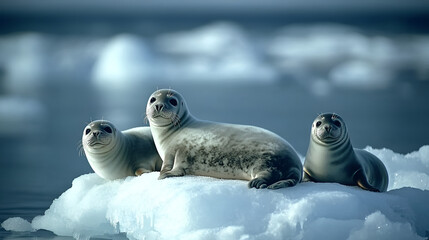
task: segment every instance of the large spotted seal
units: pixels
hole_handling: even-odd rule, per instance
[[[183,97],[176,91],[163,89],[153,93],[148,100],[146,113],[156,146],[163,162],[159,179],[187,175],[199,175],[227,179],[249,180],[248,187],[276,189],[293,186],[300,182],[302,177],[302,165],[297,154],[291,145],[286,141],[272,132],[258,127],[220,123],[199,120],[193,117],[189,111]]]
[[[149,127],[138,127],[119,132],[112,123],[104,120],[97,120],[88,124],[83,131],[82,140],[82,144],[86,157],[95,173],[101,177],[110,180],[123,178],[130,176],[140,175],[147,172],[159,171],[162,165],[162,161],[157,152]]]
[[[366,151],[353,148],[350,141],[345,123],[341,117],[332,113],[325,113],[318,116],[314,121],[312,125],[310,141],[304,164],[304,179],[319,182],[336,182],[341,184],[358,186],[366,190],[381,192],[386,191],[388,184],[388,173],[383,163],[374,155]]]

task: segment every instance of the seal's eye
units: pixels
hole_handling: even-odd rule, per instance
[[[150,100],[150,103],[154,103],[156,100],[155,96],[154,98],[153,96]]]
[[[316,127],[320,127],[322,123],[323,122],[319,121],[316,123]]]
[[[85,131],[85,135],[88,135],[91,131],[88,127]]]
[[[335,123],[334,124],[338,127],[340,128],[341,126],[341,122],[337,120],[333,122]]]
[[[108,133],[112,133],[112,128],[111,128],[108,126],[107,126],[103,128],[105,132],[106,131]]]
[[[178,103],[177,100],[172,98],[172,99],[169,100],[169,101],[173,106],[177,106]]]

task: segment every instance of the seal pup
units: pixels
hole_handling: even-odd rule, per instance
[[[82,144],[85,155],[90,165],[96,174],[105,179],[111,180],[123,178],[130,176],[135,176],[154,171],[161,170],[162,160],[158,154],[155,146],[151,132],[149,127],[138,127],[119,132],[111,122],[104,120],[97,120],[88,124],[84,129],[82,137]]]
[[[346,185],[358,186],[365,190],[379,192],[383,192],[387,190],[388,182],[388,173],[382,161],[372,154],[364,150],[353,148],[349,138],[345,122],[340,116],[332,113],[325,113],[318,116],[314,121],[312,125],[310,141],[304,164],[304,180],[318,182],[335,182]]]
[[[253,126],[240,125],[212,122],[199,120],[192,116],[183,97],[177,91],[162,89],[154,92],[150,97],[147,104],[146,113],[157,149],[163,161],[159,179],[188,175],[196,175],[227,179],[249,180],[248,187],[276,189],[293,186],[300,182],[302,178],[302,164],[295,150],[286,140],[267,130]]]

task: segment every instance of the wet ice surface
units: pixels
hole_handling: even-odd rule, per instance
[[[124,232],[129,239],[311,239],[322,236],[327,239],[423,239],[428,230],[429,220],[429,209],[426,204],[429,197],[429,146],[422,146],[419,151],[404,155],[398,154],[386,149],[366,149],[382,159],[389,171],[390,181],[388,192],[382,193],[375,193],[333,183],[302,183],[293,188],[277,190],[265,190],[248,189],[245,181],[231,180],[222,180],[204,177],[189,176],[162,180],[157,180],[158,173],[145,174],[139,177],[129,177],[123,180],[107,181],[100,178],[95,174],[87,174],[74,179],[71,187],[55,200],[45,214],[34,218],[31,223],[21,218],[10,218],[2,223],[2,227],[10,231],[33,231],[39,229],[49,230],[60,236],[72,236],[78,239],[85,239],[96,236],[110,237]]]

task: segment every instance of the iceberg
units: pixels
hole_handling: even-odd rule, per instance
[[[330,183],[319,183],[305,182],[291,188],[276,190],[266,190],[248,189],[245,181],[219,179],[197,176],[188,176],[161,180],[157,179],[159,173],[155,172],[113,181],[104,180],[93,173],[82,175],[73,180],[72,187],[55,200],[45,214],[34,218],[31,222],[18,218],[11,218],[2,223],[2,227],[10,231],[33,231],[41,229],[48,230],[60,236],[71,236],[77,239],[88,239],[92,237],[98,237],[138,239],[312,239],[316,238],[337,239],[424,239],[429,229],[429,208],[427,204],[429,197],[429,144],[415,152],[403,155],[387,149],[374,149],[368,146],[366,150],[378,156],[385,164],[391,177],[388,191],[384,193],[376,193],[363,190],[359,188]]]

